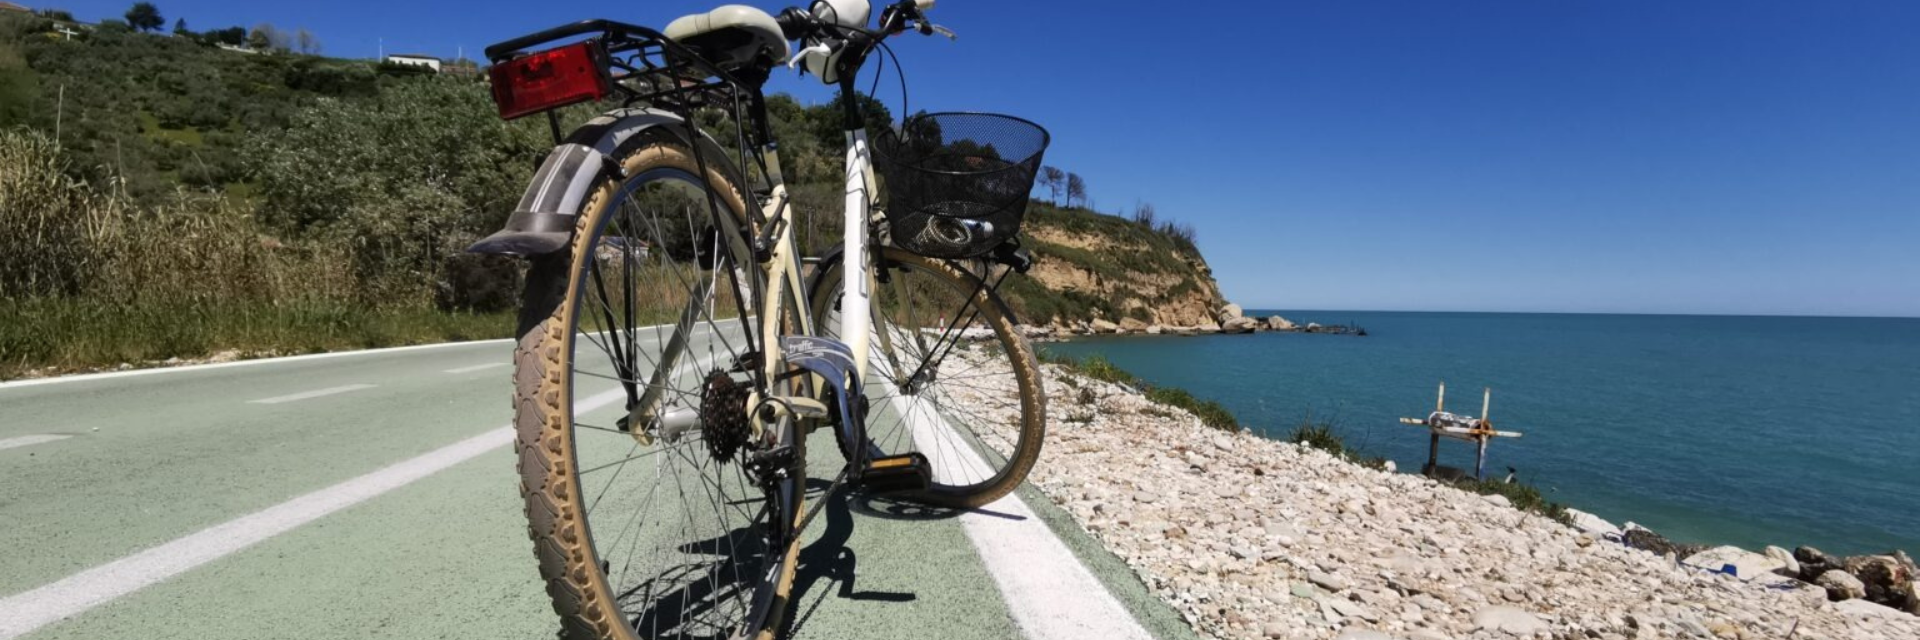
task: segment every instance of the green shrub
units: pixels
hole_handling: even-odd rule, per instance
[[[1501,495],[1507,498],[1514,508],[1543,515],[1565,524],[1572,524],[1565,505],[1547,500],[1537,488],[1525,482],[1507,482],[1503,480],[1469,479],[1458,482],[1454,485],[1465,490],[1484,495]]]
[[[1310,414],[1295,429],[1289,437],[1290,442],[1324,451],[1338,458],[1373,469],[1384,469],[1387,461],[1384,457],[1367,456],[1348,446],[1335,430],[1334,424],[1330,421],[1315,421]]]

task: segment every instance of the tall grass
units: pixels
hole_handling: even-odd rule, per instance
[[[444,313],[431,306],[433,280],[421,277],[407,295],[391,295],[392,287],[380,287],[391,303],[370,298],[367,279],[353,272],[352,244],[287,245],[261,235],[251,215],[220,197],[181,193],[154,207],[138,207],[117,183],[91,184],[70,178],[61,150],[51,141],[31,131],[0,131],[0,378],[13,377],[34,368],[82,369],[126,362],[200,356],[222,350],[300,352],[506,335],[513,325],[506,315]]]

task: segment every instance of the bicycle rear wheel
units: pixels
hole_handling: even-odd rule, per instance
[[[797,556],[792,527],[803,505],[804,474],[788,472],[776,479],[744,462],[770,440],[789,445],[793,471],[805,464],[801,438],[788,423],[756,437],[744,424],[746,393],[756,388],[757,300],[766,287],[742,240],[747,202],[724,168],[725,159],[709,152],[703,165],[676,136],[656,134],[634,146],[620,160],[626,177],[609,176],[584,200],[572,243],[560,253],[538,258],[528,277],[526,330],[516,349],[516,443],[530,533],[565,639],[628,640],[663,638],[771,638],[784,612]]]
[[[932,463],[933,485],[917,500],[946,506],[973,507],[993,502],[1019,486],[1038,459],[1045,430],[1045,399],[1037,364],[1028,342],[1016,331],[1012,310],[976,276],[954,262],[918,255],[888,246],[880,251],[880,282],[873,288],[871,350],[865,386],[869,402],[864,443],[874,457],[919,451]],[[828,257],[810,287],[815,329],[823,335],[839,338],[843,271],[837,257]]]

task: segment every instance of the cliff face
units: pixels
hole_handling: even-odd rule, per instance
[[[1205,260],[1189,241],[1133,221],[1079,209],[1062,209],[1034,202],[1023,228],[1024,241],[1034,254],[1036,265],[1026,278],[1011,279],[1003,291],[1026,323],[1037,325],[1064,325],[1099,319],[1126,325],[1199,326],[1216,322],[1217,312],[1226,304]]]

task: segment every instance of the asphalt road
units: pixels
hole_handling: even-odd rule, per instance
[[[526,540],[509,443],[510,342],[494,341],[0,384],[0,603],[0,639],[113,638],[550,638],[557,628]],[[1017,638],[1192,637],[1175,613],[1152,597],[1125,566],[1031,488],[977,513],[928,513],[836,494],[805,536],[790,638]],[[815,454],[813,472],[830,477],[839,456]]]

